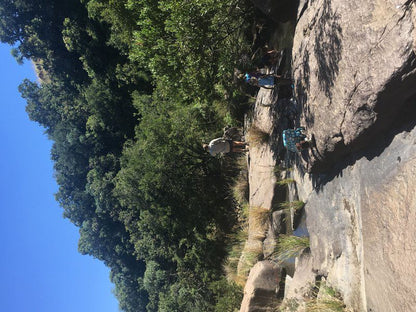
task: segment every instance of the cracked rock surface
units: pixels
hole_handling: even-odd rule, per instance
[[[307,127],[314,135],[316,146],[308,155],[308,171],[321,172],[328,170],[340,157],[363,148],[379,134],[389,130],[397,117],[406,113],[413,102],[416,92],[415,20],[416,12],[414,1],[386,0],[347,1],[335,0],[310,0],[301,2],[298,12],[299,18],[295,33],[293,51],[293,69],[296,91],[303,113],[301,123]]]

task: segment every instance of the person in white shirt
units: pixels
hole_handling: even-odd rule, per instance
[[[219,138],[212,140],[209,144],[205,144],[204,143],[203,148],[207,151],[213,156],[215,156],[221,153],[238,152],[247,152],[247,148],[248,144],[245,142],[228,140],[223,138]]]

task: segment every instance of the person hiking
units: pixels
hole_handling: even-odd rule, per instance
[[[213,156],[215,156],[221,153],[240,152],[248,152],[248,147],[247,149],[248,144],[245,142],[229,140],[225,139],[221,137],[222,138],[217,138],[213,140],[208,144],[203,144],[203,148]]]
[[[303,127],[298,127],[300,128],[292,129],[288,129],[284,130],[282,135],[283,139],[283,144],[289,151],[294,152],[301,151],[302,149],[309,148],[310,146],[309,139],[308,141],[306,135],[302,132],[306,129]]]
[[[253,72],[244,74],[240,77],[242,78],[248,83],[252,85],[260,87],[273,88],[276,84],[285,85],[289,85],[293,82],[290,79],[284,78],[280,75],[272,74],[264,74],[258,71],[257,72]]]

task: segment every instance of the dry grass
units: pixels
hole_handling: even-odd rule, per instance
[[[271,210],[260,206],[255,206],[250,208],[249,214],[250,228],[252,224],[256,227],[263,227],[268,224],[271,212]]]
[[[246,281],[250,270],[254,266],[256,262],[263,258],[263,248],[262,241],[265,237],[268,226],[270,214],[270,210],[260,207],[250,207],[250,209],[247,204],[242,206],[240,222],[241,222],[241,229],[235,234],[229,237],[229,238],[232,243],[224,268],[228,281],[233,281],[238,285],[244,287]]]
[[[270,139],[270,135],[269,133],[262,130],[257,126],[253,124],[247,132],[248,136],[248,142],[253,145],[261,145],[267,143]]]
[[[265,238],[266,234],[270,221],[271,210],[263,207],[257,206],[259,207],[251,207],[249,214],[249,234],[250,238],[259,240],[263,240]]]
[[[231,189],[234,198],[237,202],[238,204],[242,205],[248,202],[249,196],[249,186],[247,178],[245,174],[241,173],[237,177],[235,182]]]
[[[229,252],[227,258],[223,267],[228,281],[234,281],[238,285],[243,286],[245,282],[246,277],[238,274],[238,268],[241,256],[243,252],[246,242],[248,238],[248,227],[244,224],[235,234],[230,237],[231,244]]]

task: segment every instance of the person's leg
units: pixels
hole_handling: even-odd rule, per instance
[[[232,152],[243,152],[247,151],[247,147],[246,149],[247,144],[245,142],[237,141],[232,141],[231,148],[232,146]]]
[[[233,147],[245,147],[247,145],[246,142],[238,141],[233,141],[232,144]]]
[[[235,147],[234,149],[233,147],[233,152],[236,153],[243,153],[248,151],[248,147],[243,148],[239,147]]]

